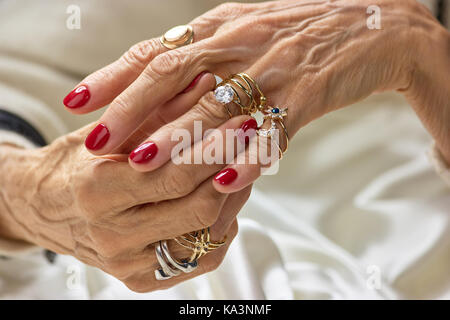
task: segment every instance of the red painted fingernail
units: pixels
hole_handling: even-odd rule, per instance
[[[87,149],[94,150],[98,150],[102,148],[107,142],[110,136],[110,134],[108,128],[104,125],[99,123],[87,137],[85,141],[85,145]]]
[[[188,87],[183,90],[182,93],[186,93],[192,90],[201,78],[201,77],[208,72],[204,71],[197,75],[194,80],[190,83]]]
[[[241,125],[240,130],[238,137],[239,137],[241,142],[245,142],[245,145],[249,143],[251,137],[252,137],[256,134],[256,130],[258,126],[257,121],[253,118],[247,120]]]
[[[228,185],[234,181],[237,177],[238,176],[237,171],[231,168],[227,168],[229,169],[225,169],[218,173],[214,178],[215,181],[222,185]]]
[[[78,87],[73,90],[64,98],[63,102],[66,107],[71,108],[79,108],[83,106],[89,101],[90,97],[90,92],[87,86],[83,85]]]
[[[129,158],[134,162],[140,164],[146,163],[156,156],[157,152],[158,152],[158,148],[156,144],[152,142],[148,142],[141,145],[130,153]]]

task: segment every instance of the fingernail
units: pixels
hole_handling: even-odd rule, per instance
[[[227,168],[229,169],[225,169],[218,173],[214,178],[215,181],[222,185],[228,185],[234,181],[237,177],[238,176],[237,171],[231,168]]]
[[[188,87],[183,90],[182,93],[186,93],[192,90],[204,74],[209,73],[206,71],[204,71],[202,72],[196,76],[194,80],[190,83]]]
[[[90,92],[87,86],[83,85],[81,85],[73,90],[64,98],[63,102],[66,107],[71,108],[78,108],[83,106],[89,101],[90,97]]]
[[[251,118],[252,119],[249,119],[244,122],[243,123],[240,128],[240,132],[238,134],[238,138],[239,136],[241,142],[245,142],[245,144],[249,144],[250,138],[254,136],[256,132],[258,125],[255,119]],[[250,131],[250,132],[247,131],[251,130]]]
[[[85,141],[85,145],[87,149],[94,150],[98,150],[102,148],[107,142],[110,136],[110,134],[108,128],[103,124],[98,124],[93,130],[87,137]]]
[[[157,152],[158,152],[158,148],[156,144],[152,142],[148,142],[139,146],[139,147],[132,151],[129,157],[133,162],[140,164],[146,163],[156,156]]]

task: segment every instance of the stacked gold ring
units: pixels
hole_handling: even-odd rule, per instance
[[[231,76],[216,85],[214,93],[217,101],[226,104],[233,102],[239,106],[242,114],[250,115],[259,111],[261,111],[265,108],[267,99],[266,98],[256,81],[251,78],[247,73],[238,73]],[[247,98],[248,102],[244,104],[244,101],[239,94],[238,89],[239,89],[244,93]]]
[[[198,266],[198,259],[199,259],[210,252],[223,246],[226,242],[226,238],[219,242],[212,242],[210,238],[210,228],[206,228],[201,230],[193,232],[174,238],[173,240],[183,247],[192,251],[192,255],[188,259],[178,260],[171,255],[168,245],[166,240],[162,240],[155,244],[155,252],[159,265],[158,269],[154,270],[155,276],[157,280],[166,280],[179,275],[182,273],[189,273],[194,271]]]
[[[210,238],[210,228],[206,228],[201,230],[189,233],[185,235],[174,238],[177,243],[183,247],[192,251],[192,255],[186,262],[190,263],[196,262],[200,258],[208,253],[221,247],[226,244],[226,238],[219,242],[212,242]]]
[[[266,129],[258,128],[257,132],[259,136],[263,136],[269,138],[273,137],[278,124],[280,125],[285,136],[286,143],[286,147],[282,150],[279,143],[275,142],[279,151],[280,156],[280,160],[287,151],[289,143],[289,135],[283,119],[287,116],[287,108],[282,108],[266,106],[267,104],[267,99],[255,80],[245,73],[238,73],[230,76],[218,84],[217,84],[214,92],[216,100],[226,105],[231,102],[237,104],[241,109],[241,113],[247,115],[251,115],[259,111],[264,115],[264,120],[270,120],[270,128]],[[244,99],[239,95],[238,88],[246,95],[247,103],[244,103]],[[231,113],[227,107],[228,114],[232,117]]]

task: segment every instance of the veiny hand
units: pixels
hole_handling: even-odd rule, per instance
[[[128,164],[126,155],[96,157],[87,152],[83,144],[84,137],[94,127],[90,125],[66,136],[60,138],[46,148],[32,150],[25,150],[5,145],[0,145],[0,236],[12,239],[21,240],[41,246],[62,254],[69,254],[90,265],[98,267],[121,280],[134,291],[142,292],[165,288],[216,268],[220,263],[237,231],[237,225],[235,217],[249,196],[251,187],[230,196],[218,193],[210,183],[209,177],[220,169],[220,165],[202,165],[200,171],[197,165],[176,165],[170,162],[153,172],[142,173],[132,169]],[[221,241],[227,234],[227,245],[199,259],[199,267],[192,273],[180,275],[169,280],[159,281],[155,279],[154,271],[159,265],[156,260],[153,243],[207,227],[211,226],[212,241]],[[173,256],[181,259],[191,256],[190,252],[172,241],[168,242]],[[249,117],[236,117],[221,126],[220,132],[230,128],[237,128]],[[192,148],[205,147],[198,144]]]
[[[442,29],[427,10],[414,0],[384,0],[376,2],[382,11],[382,30],[370,30],[367,26],[367,8],[374,3],[369,0],[315,1],[296,1],[292,0],[247,4],[227,3],[192,21],[196,39],[193,44],[169,52],[155,39],[145,41],[132,48],[120,59],[106,68],[87,77],[81,84],[88,88],[76,96],[73,112],[78,113],[90,112],[112,102],[99,121],[100,128],[89,136],[87,146],[94,155],[113,153],[121,144],[139,131],[151,134],[144,145],[131,154],[144,161],[129,161],[133,168],[143,171],[154,170],[170,160],[170,152],[175,143],[170,140],[170,133],[175,128],[185,128],[192,131],[192,120],[203,120],[203,130],[217,127],[228,118],[222,106],[213,100],[210,93],[191,109],[189,103],[174,103],[184,97],[178,94],[198,75],[207,70],[225,78],[230,74],[245,72],[256,79],[271,104],[290,108],[286,124],[291,137],[303,126],[326,113],[351,104],[377,91],[396,90],[403,92],[415,103],[417,113],[444,150],[450,155],[450,143],[442,143],[442,132],[449,132],[438,122],[442,113],[427,107],[427,93],[420,89],[420,79],[440,68],[429,63],[423,65],[427,72],[416,68],[426,52],[432,51],[435,59],[448,68],[447,32]],[[234,179],[227,179],[228,185],[215,181],[214,185],[220,192],[234,192],[247,186],[260,175],[260,165],[229,164],[234,171]],[[193,101],[209,86],[213,85],[211,78],[205,86],[186,100]],[[149,125],[152,130],[142,130]],[[99,131],[103,139],[98,139]]]

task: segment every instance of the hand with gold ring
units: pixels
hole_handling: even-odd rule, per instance
[[[142,171],[155,170],[170,159],[170,151],[174,145],[170,140],[170,132],[175,128],[192,128],[193,120],[203,120],[203,130],[216,127],[228,120],[221,105],[214,102],[210,94],[193,104],[177,103],[180,94],[197,75],[207,70],[226,78],[230,75],[243,72],[253,77],[267,97],[269,106],[287,107],[289,111],[284,123],[290,138],[303,126],[327,113],[349,105],[375,92],[387,90],[396,90],[405,94],[419,116],[435,139],[444,156],[450,157],[448,134],[448,115],[442,103],[447,93],[442,81],[435,81],[434,90],[439,99],[431,99],[421,83],[430,74],[437,74],[436,79],[444,79],[443,70],[448,70],[448,52],[443,44],[448,43],[448,34],[417,1],[382,0],[378,5],[383,8],[383,27],[378,30],[368,29],[366,9],[371,4],[370,0],[329,2],[284,0],[254,4],[226,3],[191,22],[194,33],[193,43],[171,50],[163,46],[159,39],[148,41],[133,49],[117,62],[103,70],[90,76],[80,84],[88,86],[90,99],[80,93],[84,105],[72,110],[77,113],[88,112],[112,102],[99,121],[99,127],[87,138],[87,146],[93,154],[101,155],[113,152],[133,134],[149,135],[132,155],[130,163],[133,168]],[[232,164],[217,176],[214,185],[220,192],[234,192],[248,185],[261,174],[261,165]],[[436,64],[427,62],[427,55],[433,56]],[[210,76],[206,86],[214,86]],[[189,102],[195,101],[198,96],[193,94]],[[413,72],[417,65],[421,66],[420,72]],[[132,161],[143,158],[148,162]],[[431,103],[435,108],[425,107]],[[175,104],[177,111],[172,113]],[[79,87],[80,92],[87,91]]]

